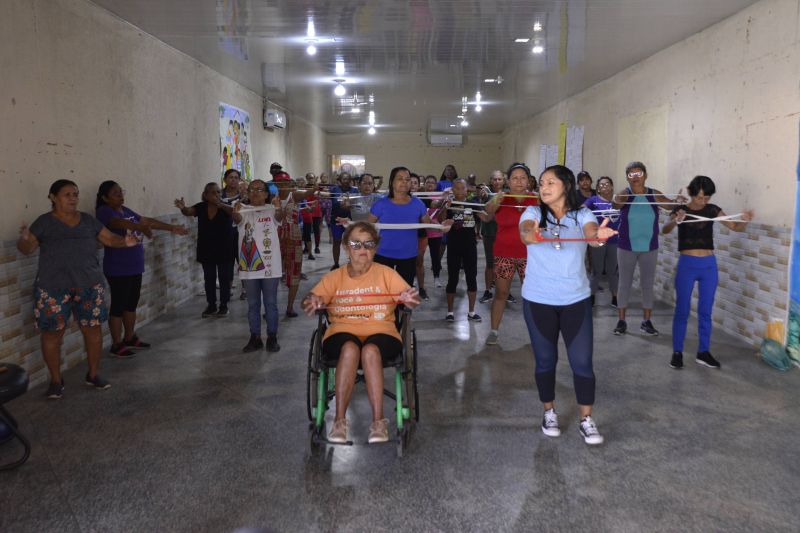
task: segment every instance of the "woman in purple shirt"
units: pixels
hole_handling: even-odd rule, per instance
[[[138,245],[128,248],[115,248],[106,246],[104,251],[103,270],[109,285],[111,296],[109,327],[112,338],[110,353],[114,356],[125,358],[136,354],[128,348],[149,348],[151,344],[141,341],[135,334],[136,311],[141,291],[142,275],[144,271],[144,248],[141,240],[144,235],[152,239],[152,230],[161,230],[180,235],[187,235],[189,231],[182,225],[173,225],[164,223],[152,218],[144,217],[124,206],[124,191],[116,182],[108,180],[102,183],[98,190],[96,200],[96,216],[111,232],[121,236],[132,233],[139,241]],[[122,333],[124,327],[124,338]]]

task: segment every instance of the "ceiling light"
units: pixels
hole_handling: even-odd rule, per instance
[[[359,114],[360,112],[360,108],[356,106],[352,108],[351,113],[354,114]]]
[[[482,106],[479,104],[477,104],[474,109],[477,112],[481,112],[482,110]]]
[[[544,52],[544,48],[542,45],[538,44],[537,44],[532,48],[532,52],[535,54],[541,54]]]
[[[514,42],[517,43],[526,43],[530,41],[530,38],[516,38]]]
[[[315,37],[315,28],[314,24],[313,19],[309,18],[307,26],[307,36],[311,38]]]
[[[371,126],[368,130],[368,134],[371,135],[375,135],[376,131],[376,129],[375,128]]]
[[[335,75],[340,76],[344,75],[345,71],[345,67],[344,60],[342,59],[337,59],[335,65]]]
[[[542,31],[543,28],[541,23],[540,21],[536,21],[533,26],[533,30],[534,32],[538,32]]]
[[[469,124],[467,120],[465,119],[463,119],[460,124],[463,127],[467,127]]]
[[[477,91],[475,96],[475,100],[478,102],[480,102],[482,97],[480,91]]]
[[[368,118],[368,122],[370,126],[374,126],[375,122],[375,115],[374,111],[370,111],[369,114]]]
[[[488,79],[484,79],[484,83],[495,83],[496,81],[496,79],[494,78],[486,78]]]
[[[370,94],[368,98],[368,102],[370,103],[374,103],[375,99],[374,94]]]
[[[306,49],[307,54],[311,56],[313,56],[317,53],[317,49],[315,45],[310,43]]]
[[[456,124],[450,124],[449,127],[454,128],[458,127],[457,126]]]
[[[346,89],[342,83],[338,82],[334,90],[335,95],[340,97],[345,95],[346,93]]]

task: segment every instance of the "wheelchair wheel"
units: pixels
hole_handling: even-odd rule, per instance
[[[313,334],[310,342],[308,358],[307,379],[307,413],[309,421],[314,422],[313,410],[317,404],[317,395],[319,376],[319,366],[318,355],[321,350],[321,344],[322,332],[318,329]]]
[[[417,361],[416,338],[415,331],[407,324],[403,329],[404,357],[403,379],[405,384],[404,391],[404,404],[409,410],[410,418],[418,422],[419,421],[417,379]]]

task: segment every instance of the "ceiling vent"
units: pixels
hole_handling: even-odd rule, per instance
[[[433,146],[459,146],[463,145],[462,127],[455,117],[443,116],[432,116],[429,121],[428,132],[428,142]]]

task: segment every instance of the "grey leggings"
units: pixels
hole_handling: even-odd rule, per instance
[[[617,244],[608,244],[598,247],[588,247],[590,253],[592,269],[591,284],[591,290],[594,295],[597,291],[600,278],[604,271],[607,276],[611,292],[616,295],[618,291],[617,252]]]
[[[658,253],[658,249],[647,252],[634,252],[618,248],[618,256],[619,285],[617,298],[619,308],[627,308],[633,281],[635,267],[638,262],[640,277],[640,285],[642,293],[642,309],[652,309],[654,298],[654,287]]]

